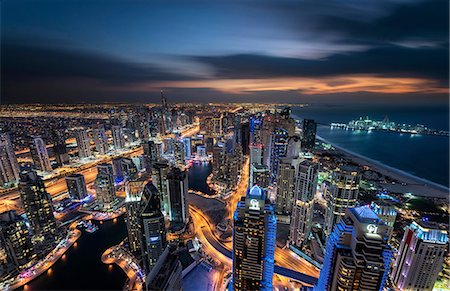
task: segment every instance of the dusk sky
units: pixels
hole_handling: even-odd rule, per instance
[[[218,102],[228,101],[348,103],[419,103],[446,104],[448,100],[448,1],[386,0],[363,1],[359,0],[325,1],[114,1],[43,1],[1,0],[1,75],[2,103],[127,102],[159,102],[159,90],[164,89],[169,101]]]

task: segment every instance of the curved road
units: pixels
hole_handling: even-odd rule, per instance
[[[213,234],[208,220],[197,210],[190,206],[190,210],[196,214],[194,219],[197,218],[201,218],[203,221],[199,223],[203,235],[211,246],[217,251],[232,261],[232,252],[217,240]],[[310,285],[315,285],[318,279],[315,277],[307,275],[303,273],[299,272],[277,265],[275,265],[274,270],[276,274],[296,280]]]

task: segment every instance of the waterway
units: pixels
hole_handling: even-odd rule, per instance
[[[430,128],[444,130],[448,130],[449,111],[447,107],[421,106],[423,107],[401,106],[396,107],[368,106],[322,106],[298,107],[293,108],[293,116],[300,118],[312,118],[322,125],[318,126],[317,134],[330,142],[346,149],[419,177],[449,187],[449,137],[426,135],[416,135],[374,131],[370,132],[338,129],[333,129],[324,125],[333,122],[341,122],[346,123],[353,119],[368,116],[375,120],[381,120],[387,115],[392,122],[411,124],[423,124]]]
[[[63,258],[54,264],[50,271],[40,276],[21,289],[23,290],[122,290],[126,280],[126,277],[122,270],[114,264],[108,265],[102,263],[101,258],[102,253],[108,248],[121,242],[127,236],[127,230],[123,215],[115,221],[107,221],[102,223],[94,222],[99,226],[99,230],[93,233],[88,233],[84,232],[75,245],[68,250]],[[189,170],[188,175],[190,189],[210,194],[211,192],[206,183],[206,178],[211,172],[211,165],[208,163],[194,163]]]

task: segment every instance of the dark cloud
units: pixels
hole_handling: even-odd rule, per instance
[[[186,80],[186,76],[179,75],[175,73],[169,73],[157,67],[140,63],[127,62],[121,59],[82,50],[39,46],[31,46],[9,43],[4,43],[2,46],[2,74],[7,79],[16,79],[20,80],[39,77],[60,78],[81,78],[94,79],[108,83],[118,84],[116,83],[124,84],[148,81],[175,80]]]
[[[188,76],[168,72],[156,66],[138,63],[128,62],[122,59],[77,49],[71,49],[62,45],[53,47],[40,45],[28,45],[24,43],[18,43],[4,42],[1,47],[1,83],[2,103],[21,102],[27,102],[28,98],[33,98],[29,101],[44,101],[48,98],[53,101],[75,98],[77,93],[80,99],[87,95],[91,96],[96,95],[101,99],[101,95],[114,96],[122,94],[117,88],[129,86],[141,83],[149,83],[157,81],[178,80],[192,79]]]
[[[376,18],[372,21],[362,18],[347,18],[340,15],[330,15],[321,19],[318,29],[324,31],[333,31],[337,33],[343,33],[345,37],[344,41],[348,42],[367,43],[378,43],[393,42],[407,40],[421,40],[441,42],[448,42],[448,38],[449,28],[448,24],[449,16],[449,2],[446,0],[434,0],[432,1],[421,1],[414,3],[404,3],[394,6],[393,10],[384,17]]]
[[[317,60],[244,54],[239,55],[196,57],[197,60],[213,66],[217,73],[216,78],[256,78],[279,77],[310,77],[333,76],[353,74],[370,74],[394,77],[424,77],[438,80],[446,85],[448,78],[448,47],[428,48],[413,48],[391,45],[384,47],[371,49],[367,51],[333,55],[325,59]]]

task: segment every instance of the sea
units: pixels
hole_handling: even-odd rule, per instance
[[[292,115],[296,118],[300,119],[304,118],[313,119],[318,123],[317,135],[331,143],[353,152],[415,176],[444,186],[449,188],[449,138],[444,136],[400,134],[402,133],[374,131],[370,132],[339,129],[331,129],[329,124],[333,122],[347,123],[351,120],[368,117],[373,120],[382,120],[386,117],[395,122],[414,125],[421,124],[433,129],[449,130],[449,106],[432,106],[392,105],[388,106],[374,105],[316,105],[312,104],[304,107],[292,107]]]

